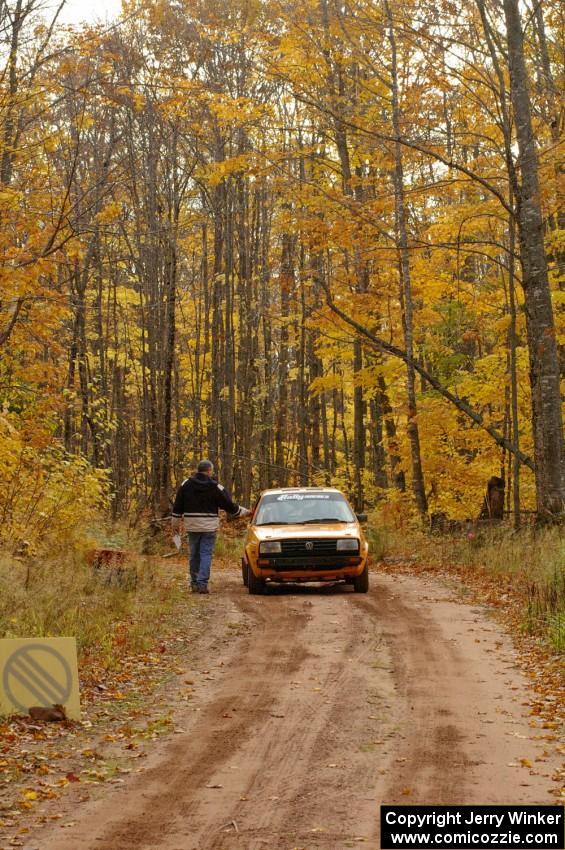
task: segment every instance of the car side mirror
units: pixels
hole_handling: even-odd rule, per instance
[[[366,523],[368,520],[368,515],[365,513],[358,513],[356,514],[357,520],[361,523]]]

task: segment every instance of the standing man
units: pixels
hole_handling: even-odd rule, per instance
[[[209,594],[208,588],[214,544],[219,525],[219,509],[223,509],[234,518],[248,515],[250,511],[234,502],[226,489],[214,479],[214,466],[210,460],[204,459],[198,463],[196,474],[184,481],[177,491],[172,513],[172,528],[174,533],[180,531],[182,518],[184,518],[184,527],[188,531],[189,551],[190,585],[193,592]]]

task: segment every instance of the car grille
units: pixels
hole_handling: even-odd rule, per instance
[[[277,557],[302,558],[325,556],[329,556],[338,554],[337,546],[337,539],[330,539],[324,538],[311,540],[306,539],[290,540],[281,540],[281,552]],[[339,554],[346,554],[341,551]],[[351,552],[350,554],[355,554],[355,552]]]
[[[315,571],[331,571],[343,569],[347,567],[356,566],[361,562],[361,558],[356,554],[348,555],[343,553],[339,555],[327,556],[319,556],[308,558],[303,557],[296,558],[276,556],[269,558],[266,566],[271,569],[281,572],[287,572],[296,570],[312,572]]]

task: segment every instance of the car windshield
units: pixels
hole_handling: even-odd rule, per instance
[[[278,524],[282,525],[323,522],[353,522],[355,518],[350,506],[341,494],[330,492],[291,492],[279,494],[267,494],[261,499],[255,519],[256,525],[265,525]]]

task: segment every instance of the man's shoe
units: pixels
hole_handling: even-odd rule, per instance
[[[204,586],[200,586],[197,588],[197,592],[201,594],[209,594],[209,590],[208,587]]]
[[[195,584],[191,584],[190,587],[191,592],[193,593],[198,592],[198,586]]]

